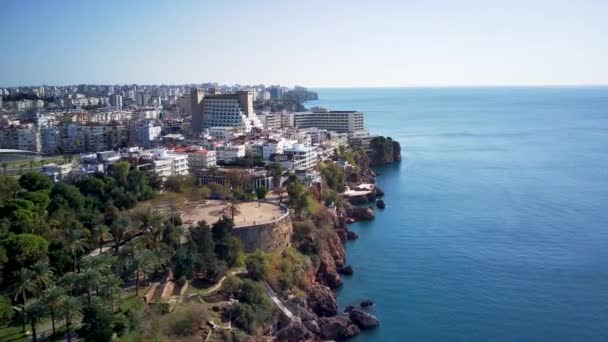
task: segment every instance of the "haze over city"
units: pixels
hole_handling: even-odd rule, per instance
[[[595,85],[608,84],[608,45],[603,34],[608,28],[608,2],[599,0],[573,1],[521,1],[495,2],[476,0],[457,1],[260,1],[62,1],[2,0],[0,15],[0,30],[3,34],[3,51],[0,55],[0,86],[88,84],[178,84],[210,81],[231,84],[300,84],[311,87],[326,86],[438,86],[461,85]]]

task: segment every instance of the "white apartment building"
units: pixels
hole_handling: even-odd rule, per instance
[[[152,155],[153,161],[153,170],[156,174],[164,179],[165,178],[171,176],[189,175],[188,163],[188,159],[187,155],[181,154],[170,153],[163,149],[157,149],[153,151]]]
[[[293,164],[293,169],[297,172],[305,172],[311,170],[316,166],[318,157],[315,147],[307,145],[299,144],[294,144],[288,147],[285,147],[283,153],[288,156],[289,156]]]
[[[233,162],[240,158],[244,158],[246,154],[246,145],[242,144],[243,145],[230,145],[226,144],[228,145],[223,145],[216,147],[217,158],[216,156],[217,162],[229,163]]]
[[[216,151],[212,151],[203,149],[199,149],[187,152],[189,170],[190,174],[199,174],[202,170],[206,170],[217,165],[217,155]]]
[[[320,111],[306,112],[298,112],[294,113],[294,125],[298,128],[308,128],[315,127],[341,133],[350,133],[365,130],[364,117],[364,113],[356,111]]]
[[[72,170],[72,164],[58,164],[52,163],[43,166],[41,172],[51,178],[52,182],[57,182],[65,179],[69,174]]]

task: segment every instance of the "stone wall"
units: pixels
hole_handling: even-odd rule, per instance
[[[252,252],[258,249],[266,251],[283,250],[289,245],[293,230],[291,221],[288,212],[285,212],[282,216],[277,219],[267,223],[249,226],[242,226],[233,229],[233,234],[241,240],[244,246],[245,252]]]

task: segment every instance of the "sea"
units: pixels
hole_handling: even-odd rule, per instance
[[[374,221],[351,224],[349,228],[359,234],[359,239],[346,243],[347,263],[355,268],[354,276],[343,276],[344,284],[338,291],[339,306],[356,305],[364,298],[376,302],[371,311],[381,322],[379,327],[355,337],[355,341],[608,341],[608,87],[474,87],[440,88],[318,88],[319,100],[305,103],[306,107],[319,106],[337,110],[357,110],[365,112],[366,126],[372,134],[388,136],[401,143],[403,160],[399,163],[379,168],[377,182],[385,192],[386,209],[377,211]]]

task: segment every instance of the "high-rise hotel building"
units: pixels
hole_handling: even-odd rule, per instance
[[[231,94],[222,94],[214,93],[205,95],[201,89],[193,89],[190,96],[191,100],[192,119],[191,120],[192,128],[195,133],[199,133],[208,128],[216,127],[233,128],[243,132],[249,132],[254,127],[261,127],[261,124],[254,111],[253,106],[253,92],[247,90],[241,91]]]
[[[316,110],[318,111],[298,112],[294,113],[294,124],[296,128],[309,128],[314,127],[340,133],[352,133],[365,130],[364,117],[364,113],[356,111],[338,111]]]

